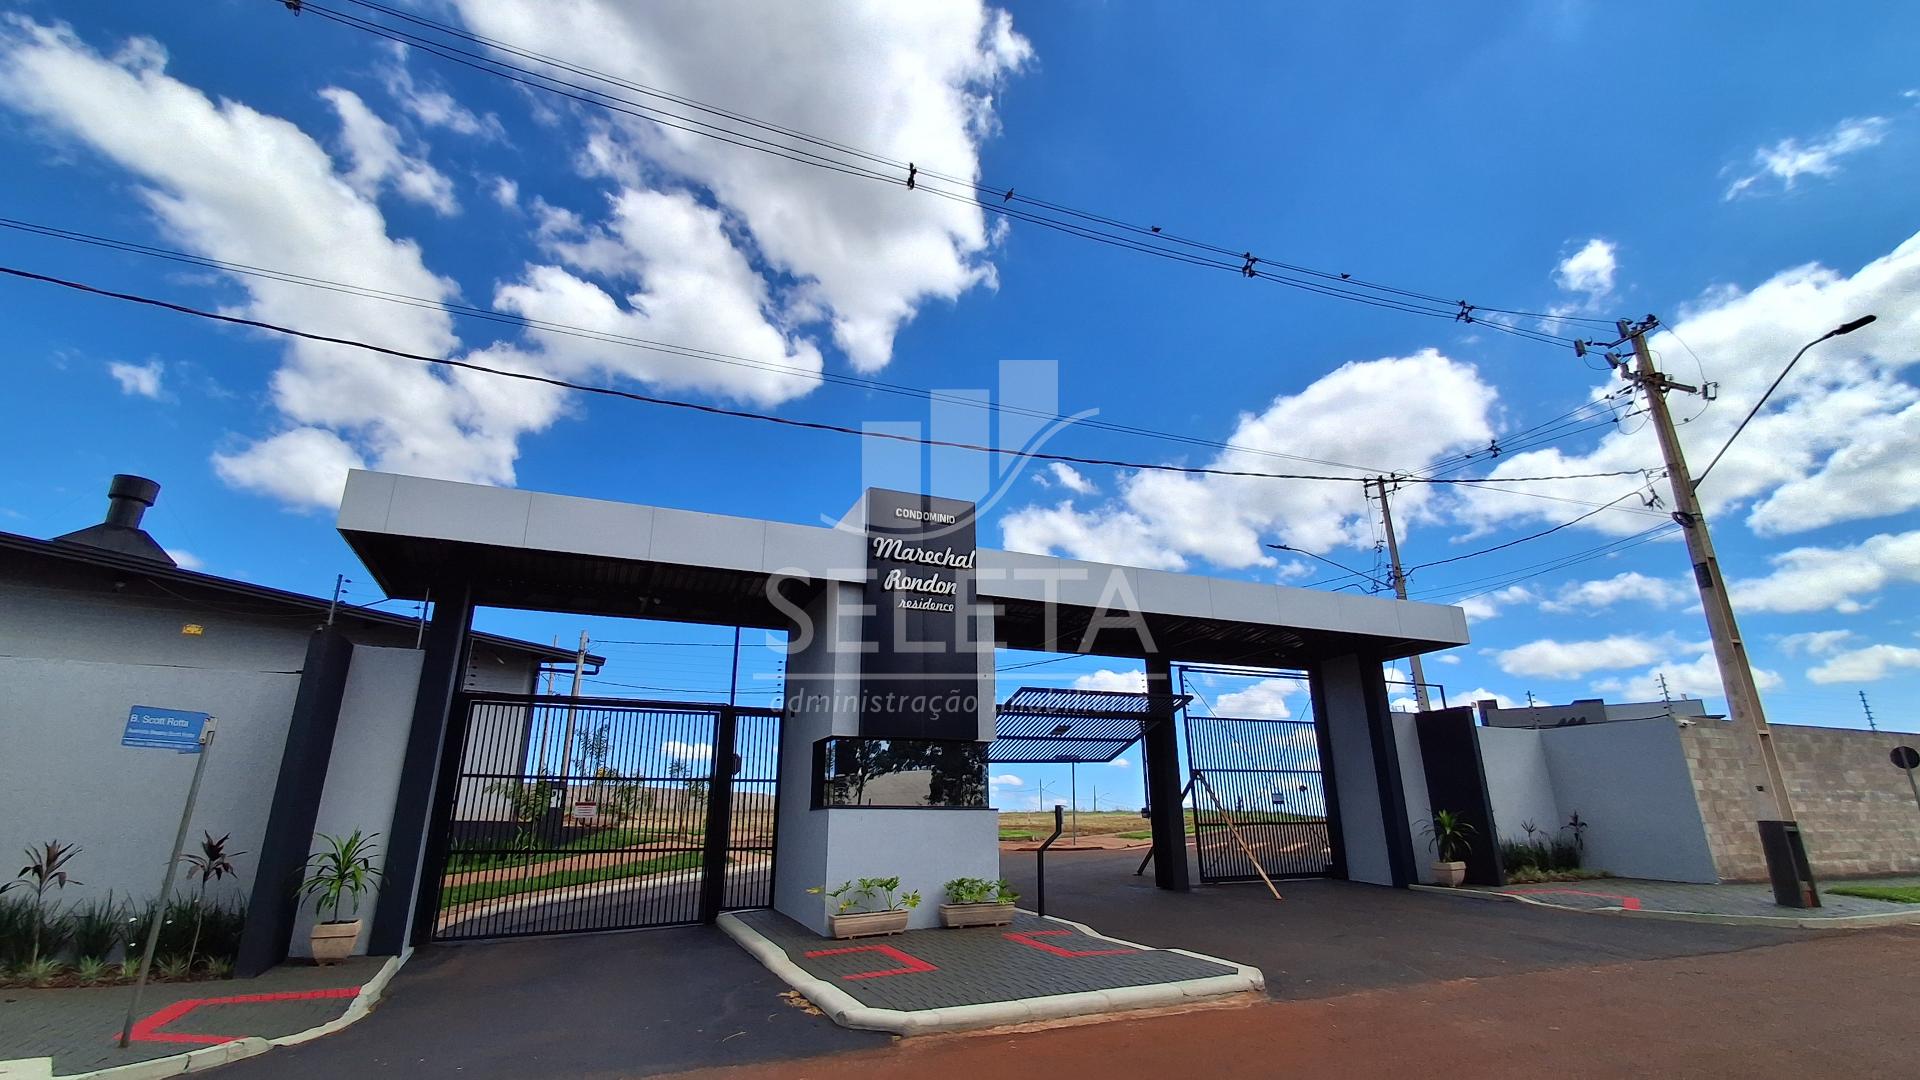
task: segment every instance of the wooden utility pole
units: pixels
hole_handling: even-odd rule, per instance
[[[1397,599],[1407,601],[1406,579],[1402,570],[1391,513],[1387,478],[1377,478],[1369,483],[1377,486],[1391,567],[1390,576]],[[1417,654],[1408,657],[1418,710],[1424,713],[1431,708],[1421,657]]]
[[[1800,880],[1795,867],[1777,865],[1783,853],[1766,840],[1770,821],[1775,829],[1794,826],[1793,810],[1741,634],[1738,627],[1708,529],[1666,399],[1669,390],[1700,394],[1704,389],[1671,380],[1657,370],[1644,336],[1659,324],[1651,317],[1637,325],[1622,319],[1617,323],[1622,341],[1631,343],[1634,353],[1633,366],[1622,373],[1641,389],[1665,460],[1674,506],[1672,517],[1682,528],[1733,725],[1752,737],[1758,753],[1758,774],[1753,777],[1756,818],[1760,825],[1777,899],[1782,897],[1780,882],[1798,879],[1802,907],[1819,905],[1811,881]]]

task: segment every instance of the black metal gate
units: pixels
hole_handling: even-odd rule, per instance
[[[447,761],[427,877],[423,883],[422,910],[432,912],[430,938],[439,941],[666,926],[711,921],[722,910],[770,906],[772,895],[780,714],[773,710],[689,703],[475,694],[458,699],[448,737],[459,742]]]
[[[1328,821],[1332,800],[1322,761],[1322,744],[1314,720],[1250,719],[1189,715],[1185,721],[1197,863],[1202,882],[1233,882],[1259,879],[1248,848],[1269,877],[1319,877],[1333,874],[1336,828]],[[1241,837],[1236,841],[1228,816]]]

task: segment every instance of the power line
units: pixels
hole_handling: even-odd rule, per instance
[[[1593,517],[1616,504],[1640,493],[1640,488],[1625,493],[1610,502],[1550,528],[1475,551],[1443,559],[1412,565],[1404,571],[1409,574],[1414,571],[1453,563],[1479,557],[1551,535]]]
[[[817,372],[722,352],[597,330],[444,300],[439,300],[244,263],[1,216],[0,227],[38,236],[274,281],[422,309],[443,310],[455,315],[674,356],[767,371],[783,375],[1032,418],[1051,423],[1070,423],[1087,428],[1344,469],[1366,474],[1401,471],[1325,459],[1131,425],[1080,415],[1072,416],[824,370]]]
[[[1158,226],[1139,226],[1054,203],[1018,196],[1013,185],[1004,190],[906,165],[906,176],[899,175],[900,162],[822,139],[583,68],[442,23],[364,0],[346,2],[513,56],[525,57],[585,77],[800,141],[825,153],[771,140],[752,133],[627,98],[487,55],[308,2],[300,9],[499,78],[672,129],[808,165],[961,202],[992,213],[1155,256],[1239,274],[1371,306],[1473,324],[1538,342],[1570,347],[1575,340],[1486,317],[1487,312],[1545,319],[1564,317],[1470,304],[1269,259],[1223,246],[1167,234]],[[962,185],[974,194],[945,190],[927,176]],[[1015,201],[1045,213],[1013,207]],[[1285,273],[1262,269],[1262,264],[1281,268]],[[1075,218],[1065,222],[1047,212]]]
[[[57,286],[92,295],[165,310],[222,323],[264,330],[301,339],[355,348],[397,358],[615,398],[785,426],[916,445],[944,447],[1024,460],[1052,461],[1112,468],[1200,475],[1358,483],[1359,478],[1312,474],[1272,473],[1086,457],[1007,448],[857,428],[657,396],[531,373],[495,368],[469,361],[407,352],[353,339],[299,330],[264,321],[208,311],[137,294],[116,291],[12,267],[0,266],[0,274]],[[1496,485],[1636,475],[1639,469],[1595,473],[1548,476],[1427,479],[1403,477],[1403,482],[1456,485]]]
[[[1614,554],[1670,535],[1680,529],[1677,524],[1670,521],[1634,534],[1594,547],[1524,567],[1435,587],[1417,598],[1431,602],[1457,603],[1485,595],[1540,576]]]

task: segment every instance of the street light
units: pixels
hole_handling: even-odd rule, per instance
[[[1814,346],[1831,338],[1848,334],[1876,321],[1877,315],[1869,314],[1840,325],[1801,347],[1761,398],[1736,428],[1725,444],[1704,469],[1692,480],[1695,491],[1730,447],[1735,439],[1760,410],[1806,352]]]

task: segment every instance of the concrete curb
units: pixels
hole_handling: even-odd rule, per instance
[[[1617,906],[1579,907],[1559,904],[1532,896],[1485,890],[1422,885],[1411,885],[1409,889],[1470,899],[1517,902],[1554,910],[1622,917],[1733,926],[1754,926],[1826,930],[1857,929],[1894,925],[1920,925],[1920,910],[1823,917],[1746,915],[1645,909],[1631,910]]]
[[[876,1008],[862,1004],[840,988],[809,973],[790,960],[784,950],[730,913],[719,916],[719,927],[783,981],[841,1026],[909,1035],[971,1030],[1139,1009],[1182,1005],[1198,1000],[1264,989],[1264,977],[1258,969],[1184,950],[1167,950],[1235,969],[1234,974],[1172,982],[913,1011]],[[1097,939],[1139,949],[1149,947],[1100,934],[1081,923],[1046,917]]]
[[[178,1054],[77,1074],[60,1074],[59,1080],[151,1080],[202,1071],[264,1053],[276,1047],[297,1045],[337,1032],[364,1017],[383,997],[387,987],[413,951],[409,949],[401,955],[389,958],[375,975],[366,982],[341,1016],[324,1024],[289,1035],[275,1038],[247,1037]],[[3,1070],[16,1063],[0,1063],[0,1078],[10,1078],[13,1074]],[[34,1073],[21,1073],[26,1078]]]

